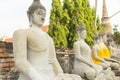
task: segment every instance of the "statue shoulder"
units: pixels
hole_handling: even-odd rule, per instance
[[[80,41],[76,41],[75,43],[74,41],[74,47],[77,47],[81,45]]]
[[[20,30],[16,30],[13,34],[13,38],[15,36],[21,36],[26,35],[26,31],[28,30],[25,29],[18,29]]]
[[[96,45],[93,45],[92,49],[95,50],[99,50],[99,48],[100,50],[99,45],[95,44]]]
[[[54,43],[54,41],[51,36],[48,36],[50,35],[46,33],[47,38],[49,42]]]

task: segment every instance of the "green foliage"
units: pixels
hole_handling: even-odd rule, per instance
[[[55,45],[56,47],[65,48],[67,47],[67,41],[66,36],[68,33],[68,31],[66,25],[63,23],[66,22],[67,23],[68,22],[67,19],[69,19],[67,15],[65,14],[66,13],[62,14],[63,11],[62,6],[60,0],[52,0],[52,8],[50,18],[49,32],[48,32],[51,37],[52,35],[53,40],[54,38]]]
[[[94,37],[95,33],[99,34],[102,29],[102,25],[100,24],[100,20],[98,16],[96,24],[97,26],[97,32],[95,32],[95,23],[94,25],[95,21],[94,23],[95,19],[95,9],[94,8],[90,8],[88,0],[83,0],[82,3],[81,8],[80,6],[81,13],[81,17],[80,18],[83,25],[86,29],[87,31],[87,35],[88,35],[86,39],[86,42],[91,46],[92,46],[94,41]]]
[[[119,44],[120,46],[120,33],[117,29],[118,25],[115,25],[115,28],[113,29],[114,31],[114,41],[117,43],[115,44]]]
[[[94,23],[95,17],[95,9],[90,7],[89,4],[88,0],[64,0],[63,3],[63,7],[61,4],[59,0],[53,0],[51,13],[50,20],[50,28],[49,33],[53,38],[55,41],[55,43],[56,47],[65,48],[71,48],[73,47],[73,43],[78,39],[76,30],[78,27],[79,22],[80,22],[84,25],[82,26],[85,27],[87,31],[87,35],[88,35],[86,39],[86,41],[91,47],[93,44],[93,39],[95,31]],[[100,24],[100,20],[101,19],[97,18],[97,34],[99,34],[102,28],[102,25]]]
[[[78,24],[80,21],[80,9],[79,0],[64,0],[63,5],[63,9],[64,11],[67,10],[67,13],[70,18],[69,23],[66,24],[68,25],[66,25],[69,31],[69,33],[67,36],[66,35],[68,44],[67,48],[72,48],[73,47],[73,43],[77,40],[77,37],[76,30],[78,26]]]

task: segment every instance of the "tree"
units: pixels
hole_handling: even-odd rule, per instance
[[[120,26],[117,25],[113,25],[116,27],[112,30],[114,30],[114,39],[115,43],[120,45],[120,32],[116,29]]]
[[[81,22],[83,26],[84,27],[86,28],[88,36],[87,35],[86,42],[91,46],[93,45],[95,29],[94,27],[95,13],[95,9],[90,7],[88,0],[64,0],[63,3],[63,7],[61,4],[59,0],[53,0],[51,13],[50,20],[50,28],[49,33],[53,38],[55,41],[55,43],[56,47],[65,48],[71,48],[73,47],[73,43],[78,39],[76,29],[78,28],[78,24]],[[99,34],[100,30],[101,32],[102,26],[100,23],[100,20],[98,16],[97,21],[97,33]]]
[[[56,47],[65,48],[67,47],[67,41],[66,36],[68,33],[68,31],[65,25],[64,23],[63,25],[64,21],[68,21],[66,20],[63,21],[63,17],[64,18],[62,13],[63,11],[63,10],[60,0],[52,0],[52,8],[50,18],[49,32],[48,32],[50,36],[54,39],[55,43],[55,45]],[[65,17],[65,14],[64,15]]]
[[[88,0],[64,0],[63,4],[64,3],[63,7],[64,11],[66,9],[70,18],[71,18],[68,24],[68,26],[67,26],[70,33],[67,35],[68,47],[68,48],[72,48],[73,47],[73,43],[77,40],[77,34],[76,30],[78,27],[79,22],[81,22],[83,26],[84,27],[86,28],[88,36],[87,35],[86,41],[88,44],[92,46],[93,44],[94,34],[95,36],[94,32],[95,33],[94,23],[95,17],[96,16],[95,13],[95,9],[90,7],[89,4]],[[100,23],[100,20],[98,16],[97,21],[97,27],[98,25],[97,31],[98,35],[101,30],[102,28],[102,26]]]
[[[95,22],[95,15],[96,17],[95,12],[95,8],[91,8],[88,1],[90,0],[82,0],[82,5],[80,7],[81,13],[81,17],[80,18],[83,25],[86,29],[87,31],[87,35],[88,35],[86,39],[86,41],[91,47],[93,45],[94,39],[94,35],[97,35],[95,33],[95,27],[94,22],[95,24],[94,20]],[[96,33],[99,34],[100,33],[102,29],[102,25],[100,24],[100,20],[98,16],[97,19],[97,23],[96,21],[97,25],[96,23],[97,27],[97,32]]]
[[[79,2],[80,4],[79,0],[64,0],[63,5],[63,10],[67,10],[67,13],[70,18],[69,23],[67,23],[67,27],[69,31],[69,35],[68,33],[67,38],[68,46],[66,47],[71,48],[73,47],[73,43],[77,40],[77,36],[76,32],[77,34],[76,30],[80,21],[80,7]]]

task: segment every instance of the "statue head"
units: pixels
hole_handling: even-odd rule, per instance
[[[95,35],[94,37],[94,41],[95,43],[99,43],[100,41],[99,40],[99,36]]]
[[[45,20],[46,12],[46,11],[45,7],[41,4],[39,0],[34,0],[32,4],[29,8],[27,12],[27,13],[29,20],[30,24],[32,25],[32,24],[36,25],[40,27],[42,26]]]
[[[78,29],[77,30],[79,38],[84,39],[85,39],[87,35],[86,30],[82,25],[82,23],[79,23]]]

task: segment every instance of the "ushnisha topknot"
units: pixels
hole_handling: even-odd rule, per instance
[[[95,35],[94,38],[95,41],[99,39],[99,36]]]
[[[33,0],[33,2],[29,8],[28,9],[27,13],[30,15],[34,13],[34,11],[38,10],[36,9],[41,9],[45,11],[46,11],[45,7],[40,3],[40,0]]]
[[[77,31],[81,31],[85,30],[85,29],[82,24],[81,21],[78,25],[78,27]]]

